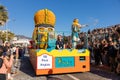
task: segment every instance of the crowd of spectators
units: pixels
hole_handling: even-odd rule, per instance
[[[117,25],[105,28],[100,28],[92,30],[91,32],[89,29],[87,33],[83,33],[81,32],[79,36],[81,41],[78,45],[79,47],[76,48],[87,48],[91,51],[90,52],[91,59],[95,60],[95,65],[99,66],[100,65],[104,65],[109,66],[112,72],[120,73],[120,24]]]
[[[13,80],[12,75],[16,74],[18,72],[19,68],[20,64],[19,66],[20,60],[21,59],[25,56],[23,56],[24,54],[24,49],[25,51],[24,47],[20,46],[18,46],[14,45],[7,41],[2,44],[0,44],[0,80]]]

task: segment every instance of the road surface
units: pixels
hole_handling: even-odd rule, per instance
[[[28,55],[24,57],[25,58],[21,60],[20,63],[20,68],[17,74],[15,75],[13,75],[14,80],[120,80],[120,76],[114,73],[112,73],[106,70],[99,68],[98,68],[91,66],[91,68],[90,72],[78,73],[63,74],[54,75],[44,76],[36,76],[33,69],[31,64],[29,60],[29,56]]]

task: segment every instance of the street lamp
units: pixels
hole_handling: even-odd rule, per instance
[[[8,32],[7,23],[7,21],[5,25],[6,31],[6,41],[8,41]]]

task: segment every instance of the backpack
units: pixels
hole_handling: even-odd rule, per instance
[[[0,59],[0,69],[2,67],[3,63],[3,59],[1,57]]]

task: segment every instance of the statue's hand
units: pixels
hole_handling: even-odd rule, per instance
[[[84,24],[84,25],[81,26],[83,27],[88,27],[89,25],[88,24]]]

